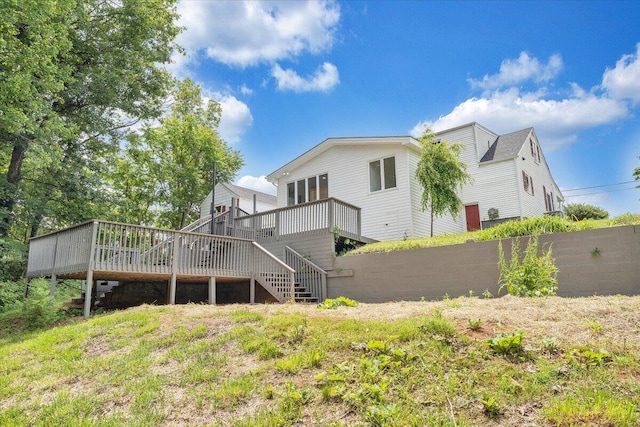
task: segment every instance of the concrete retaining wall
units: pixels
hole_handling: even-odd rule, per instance
[[[328,297],[333,298],[342,295],[364,302],[380,302],[404,300],[440,299],[446,294],[452,297],[469,294],[470,289],[476,296],[488,289],[493,295],[498,295],[498,241],[474,242],[452,246],[343,257],[338,257],[328,280]],[[609,228],[567,233],[559,233],[540,236],[540,244],[552,244],[552,249],[558,270],[558,296],[577,296],[619,294],[633,295],[640,294],[640,226],[621,226]],[[510,256],[511,238],[503,241],[506,256]],[[520,245],[523,251],[528,239],[524,238]]]

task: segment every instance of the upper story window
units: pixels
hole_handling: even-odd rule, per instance
[[[543,194],[545,202],[545,205],[546,211],[551,212],[555,211],[555,207],[553,194],[551,191],[547,191],[545,186],[543,186]]]
[[[396,188],[396,178],[395,157],[388,157],[386,158],[369,162],[370,191],[373,192],[379,191],[383,189]]]
[[[287,206],[291,206],[302,203],[328,198],[328,174],[323,174],[288,183],[287,186]]]
[[[530,146],[531,154],[534,160],[538,163],[540,162],[541,155],[539,146],[531,137],[530,140]]]
[[[533,178],[523,171],[522,173],[523,179],[523,184],[525,192],[526,192],[531,195],[534,195]]]

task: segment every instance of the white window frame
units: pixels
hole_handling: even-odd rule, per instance
[[[535,194],[535,193],[533,185],[533,180],[531,176],[527,172],[523,171],[522,170],[523,183],[523,187],[526,193],[530,194],[532,196],[536,195]]]
[[[326,175],[327,185],[327,198],[329,198],[328,179],[328,173],[326,172],[315,175],[294,180],[286,183],[286,187],[285,194],[287,206],[294,206],[300,204],[325,199],[321,197],[321,189],[322,177]],[[309,181],[315,179],[316,186],[315,189],[315,199],[310,201]],[[298,183],[304,180],[304,200],[300,201],[298,200],[300,195]],[[289,196],[289,185],[293,185],[294,192],[293,193],[293,204]]]
[[[369,161],[367,165],[368,166],[367,170],[369,178],[369,193],[377,193],[381,191],[385,191],[397,188],[397,167],[396,156],[395,155],[391,156],[388,156]],[[389,159],[393,159],[394,177],[394,181],[393,186],[387,186],[385,174],[385,160]],[[371,174],[371,170],[372,164],[378,163],[380,174],[379,178],[380,180],[380,189],[374,190],[372,188]]]

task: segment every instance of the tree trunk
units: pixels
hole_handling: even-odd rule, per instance
[[[18,185],[21,178],[21,171],[24,157],[28,147],[28,142],[15,142],[13,148],[9,166],[6,176],[6,178],[2,184],[4,188],[0,189],[0,237],[7,237],[11,226],[11,215],[16,202]]]
[[[433,202],[431,202],[430,213],[430,236],[433,237],[434,235],[434,219],[433,206]]]

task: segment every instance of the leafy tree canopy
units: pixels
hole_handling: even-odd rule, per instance
[[[0,236],[8,235],[15,220],[21,220],[20,227],[37,231],[43,218],[55,217],[59,223],[75,222],[101,210],[92,208],[104,166],[116,152],[118,141],[130,125],[141,119],[157,117],[169,87],[170,77],[161,64],[169,62],[172,53],[179,49],[174,40],[180,29],[176,24],[176,0],[123,0],[115,2],[96,0],[8,0],[0,3],[0,82],[0,141],[0,173]],[[23,182],[25,176],[31,183]]]
[[[564,209],[565,215],[571,220],[576,221],[580,221],[586,219],[604,219],[608,218],[609,214],[607,211],[599,207],[591,205],[579,203],[574,203],[572,204],[567,204]]]
[[[173,91],[173,102],[167,115],[155,126],[145,125],[139,133],[131,134],[123,154],[115,164],[113,186],[123,199],[119,211],[119,220],[179,229],[195,218],[199,204],[210,190],[214,161],[217,167],[217,181],[230,181],[243,164],[240,154],[227,145],[219,136],[217,131],[221,112],[220,105],[213,100],[203,101],[199,87],[188,79],[177,84]]]

